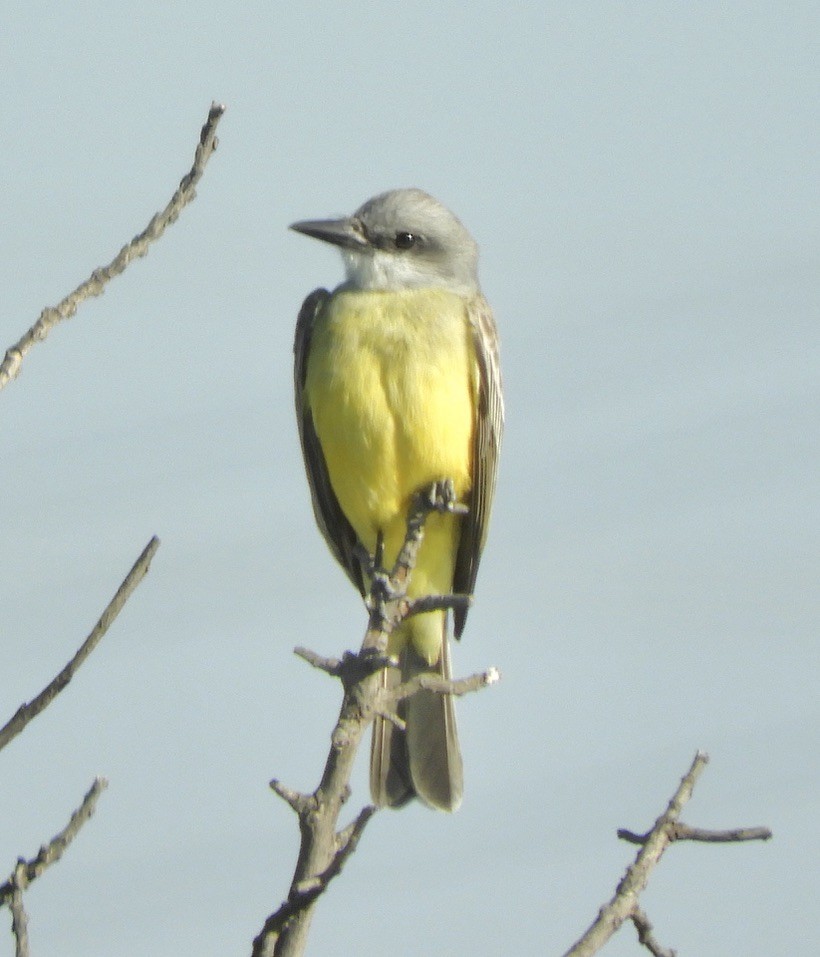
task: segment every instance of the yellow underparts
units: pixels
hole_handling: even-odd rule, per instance
[[[471,488],[471,455],[477,375],[475,355],[463,298],[442,289],[397,291],[337,291],[316,318],[307,368],[305,396],[325,458],[333,488],[347,519],[372,555],[380,532],[384,539],[384,565],[391,567],[405,538],[408,507],[414,493],[435,481],[451,477],[459,500],[463,500]],[[430,515],[409,590],[411,596],[450,593],[461,520],[453,515]],[[391,637],[390,653],[397,653],[409,638],[417,652],[433,664],[438,660],[443,633],[443,613],[430,613],[412,618]]]

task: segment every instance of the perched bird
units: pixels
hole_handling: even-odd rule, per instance
[[[432,513],[427,520],[408,595],[472,593],[489,522],[503,421],[503,405],[495,323],[477,282],[478,245],[458,219],[435,198],[418,189],[399,189],[373,197],[348,218],[296,222],[290,228],[340,247],[347,279],[331,293],[319,288],[306,298],[298,318],[295,341],[295,398],[300,437],[316,520],[333,554],[363,597],[369,590],[368,556],[382,543],[384,566],[390,569],[404,541],[409,505],[414,494],[440,480],[451,479],[458,499],[469,507],[466,515]],[[460,805],[463,791],[463,774],[452,697],[424,690],[399,705],[406,732],[380,716],[375,719],[371,755],[371,792],[377,805],[397,807],[416,795],[430,806],[452,812]],[[388,687],[424,671],[451,678],[451,664],[445,612],[435,611],[408,618],[391,634],[387,652],[398,657],[401,667],[385,669],[383,680]],[[463,632],[467,610],[454,612],[455,637]]]

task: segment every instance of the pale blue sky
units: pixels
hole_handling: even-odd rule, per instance
[[[497,664],[503,683],[458,705],[467,776],[464,808],[451,818],[416,807],[378,815],[315,919],[311,953],[367,956],[563,953],[609,895],[633,851],[615,840],[616,827],[648,828],[699,746],[713,756],[685,819],[702,826],[771,825],[776,840],[763,846],[673,848],[653,878],[644,902],[661,940],[684,955],[815,955],[818,870],[818,398],[820,63],[815,3],[734,3],[359,3],[6,3],[0,12],[0,182],[0,350],[143,226],[187,170],[210,100],[227,102],[220,143],[193,204],[157,247],[27,358],[21,377],[1,394],[0,701],[4,716],[33,696],[74,651],[152,533],[163,540],[150,575],[70,689],[0,757],[0,874],[58,830],[97,772],[111,779],[96,815],[62,862],[28,893],[34,954],[240,955],[287,890],[296,848],[296,821],[266,787],[274,774],[297,788],[316,785],[338,701],[338,688],[290,655],[296,643],[334,654],[360,643],[363,609],[314,528],[292,414],[290,342],[303,295],[342,276],[336,253],[285,230],[293,220],[347,212],[385,188],[420,185],[454,209],[482,245],[482,282],[502,332],[508,423],[494,522],[466,635],[454,656],[459,673]],[[611,957],[639,953],[628,927],[605,951]],[[350,807],[368,799],[363,759]]]

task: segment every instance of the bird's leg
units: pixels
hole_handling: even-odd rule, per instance
[[[382,531],[378,530],[376,544],[374,553],[371,555],[363,543],[357,540],[353,548],[354,555],[362,568],[366,573],[367,577],[372,578],[381,573],[386,571],[383,564],[384,548],[384,539]]]
[[[384,556],[384,536],[382,531],[380,528],[377,534],[376,545],[372,561],[373,571],[376,572],[385,571],[383,562]]]
[[[386,652],[388,636],[396,625],[409,615],[421,613],[424,608],[415,600],[408,600],[407,593],[411,576],[423,538],[425,521],[431,512],[461,515],[468,513],[468,507],[458,502],[453,481],[449,479],[441,479],[418,492],[413,498],[408,516],[406,537],[392,570],[388,571],[382,568],[384,546],[382,534],[377,535],[376,549],[370,567],[370,589],[366,604],[370,614],[370,623],[363,650],[375,650],[382,655]],[[443,608],[462,608],[470,600],[468,596],[431,596],[425,600],[434,604],[429,610]]]
[[[370,604],[380,601],[385,602],[391,601],[405,596],[405,586],[394,581],[393,575],[384,565],[384,538],[383,531],[378,530],[374,555],[367,555],[367,562],[368,574],[371,584],[368,600]]]
[[[404,597],[405,587],[399,586],[398,590],[390,572],[384,568],[384,536],[380,529],[377,534],[376,544],[373,556],[368,556],[368,575],[370,582],[370,588],[365,602],[370,616],[370,624],[361,654],[371,657],[375,654],[382,659],[386,653],[387,638],[392,629],[397,618],[394,608],[397,599]]]
[[[394,587],[389,572],[373,569],[370,580],[370,589],[365,602],[369,613],[369,625],[361,653],[366,656],[376,654],[381,657],[386,654],[388,637],[393,628],[396,617],[393,607],[396,600]]]
[[[353,546],[352,551],[353,556],[366,576],[372,575],[375,566],[375,562],[374,558],[363,544],[357,540]]]

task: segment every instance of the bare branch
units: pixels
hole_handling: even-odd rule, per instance
[[[406,721],[402,718],[393,710],[379,706],[378,701],[374,707],[374,714],[388,721],[400,732],[406,731],[407,726]]]
[[[154,535],[134,564],[88,636],[73,657],[55,677],[31,702],[22,705],[7,723],[0,730],[0,751],[23,730],[29,722],[43,711],[69,683],[76,672],[94,650],[129,598],[149,569],[151,561],[159,546],[160,540]]]
[[[599,951],[625,920],[632,920],[638,931],[640,941],[656,957],[674,957],[674,951],[663,949],[652,936],[649,920],[638,905],[639,896],[646,886],[651,871],[656,866],[667,847],[676,840],[731,840],[727,835],[743,835],[739,840],[766,839],[772,835],[765,828],[712,832],[691,828],[680,823],[679,818],[683,808],[690,798],[697,779],[708,761],[708,755],[698,752],[663,814],[647,834],[641,836],[622,829],[618,831],[618,836],[632,843],[641,844],[641,849],[619,884],[612,899],[601,908],[595,921],[564,957],[589,957]]]
[[[15,939],[15,957],[29,957],[28,919],[23,900],[23,890],[26,885],[25,872],[25,864],[24,860],[18,860],[10,879],[12,889],[9,904],[12,916],[12,932]]]
[[[340,874],[345,862],[355,850],[366,825],[377,809],[374,805],[367,805],[359,813],[356,819],[337,834],[337,848],[328,867],[321,873],[314,877],[308,878],[293,886],[287,899],[276,912],[268,917],[259,934],[253,942],[252,957],[269,957],[280,952],[278,945],[283,933],[292,921],[300,914],[305,912],[327,888],[331,880]]]
[[[283,784],[277,779],[272,779],[268,784],[274,792],[288,804],[297,815],[301,815],[305,813],[311,800],[311,796],[294,790]]]
[[[216,128],[225,110],[225,105],[213,103],[201,132],[192,167],[183,178],[167,206],[160,212],[154,215],[144,230],[126,244],[109,264],[95,269],[89,277],[55,306],[45,308],[33,326],[13,345],[8,349],[0,366],[0,390],[18,375],[24,358],[36,342],[44,340],[56,324],[72,317],[81,303],[89,298],[101,295],[110,280],[123,272],[132,260],[146,255],[150,246],[162,236],[168,226],[175,222],[181,212],[196,196],[195,189],[204,172],[206,164],[217,147]]]
[[[494,666],[485,671],[477,673],[465,678],[447,680],[435,674],[429,673],[418,674],[406,682],[389,691],[384,695],[390,700],[396,703],[409,697],[421,690],[426,690],[441,694],[448,694],[460,696],[479,690],[497,682],[500,678],[500,673]]]
[[[22,858],[18,861],[10,878],[0,886],[0,906],[13,902],[15,894],[23,892],[46,868],[60,860],[65,851],[94,812],[99,796],[108,787],[108,782],[103,778],[97,777],[84,797],[79,807],[73,812],[67,825],[46,844],[42,846],[36,856],[28,861]]]
[[[669,827],[668,832],[670,842],[685,840],[712,843],[731,843],[758,840],[765,841],[772,838],[772,831],[765,827],[753,827],[722,830],[712,830],[692,827],[682,822],[677,822]],[[621,839],[633,844],[643,845],[648,838],[648,834],[636,834],[626,829],[618,829],[617,836]]]
[[[341,660],[334,658],[327,658],[309,649],[299,646],[294,649],[294,654],[306,661],[313,667],[323,671],[328,674],[334,677],[338,677],[341,669]]]
[[[654,957],[676,957],[676,952],[671,949],[666,949],[661,946],[652,933],[653,927],[644,911],[637,906],[631,915],[631,919],[637,931],[639,943],[646,947]]]
[[[345,653],[341,659],[326,658],[300,646],[295,653],[315,667],[342,680],[344,696],[321,781],[312,795],[302,795],[276,781],[270,784],[299,816],[301,839],[299,855],[287,900],[266,921],[253,943],[253,957],[296,957],[303,953],[315,903],[355,848],[363,830],[376,808],[367,805],[352,823],[337,831],[338,815],[350,792],[349,781],[360,741],[376,713],[398,722],[399,718],[391,714],[397,699],[383,693],[381,671],[398,662],[386,655],[389,633],[406,616],[409,603],[407,590],[423,534],[424,521],[431,511],[460,511],[454,500],[451,483],[444,482],[415,497],[409,513],[406,538],[393,570],[389,574],[374,567],[368,604],[369,622],[359,654]],[[494,670],[459,681],[444,682],[430,675],[434,691],[460,694],[488,685],[498,679],[498,671]],[[424,680],[402,686],[404,697],[427,685]]]
[[[771,839],[773,835],[771,829],[764,827],[753,827],[722,830],[711,830],[692,827],[681,822],[677,822],[670,830],[671,840],[678,841],[686,840],[715,843],[729,843],[757,840],[765,841]]]
[[[472,605],[473,599],[472,595],[458,594],[449,594],[445,595],[429,595],[406,601],[402,611],[405,618],[432,611],[445,610],[466,610]]]
[[[367,805],[360,812],[356,819],[344,828],[338,833],[337,838],[339,845],[339,855],[343,854],[345,859],[356,850],[356,846],[366,825],[377,809],[374,805]]]
[[[299,646],[294,649],[294,654],[306,661],[313,667],[333,677],[339,678],[346,687],[357,682],[364,676],[380,671],[386,667],[395,666],[399,663],[396,658],[371,651],[364,651],[358,654],[350,652],[345,652],[341,659],[325,657],[309,649]]]

